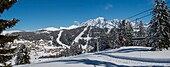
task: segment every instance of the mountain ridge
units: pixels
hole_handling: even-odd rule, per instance
[[[99,17],[97,18],[88,20],[79,24],[80,25],[71,25],[67,27],[48,27],[35,30],[31,30],[34,31],[42,31],[40,30],[49,31],[55,31],[64,30],[62,29],[67,30],[74,29],[79,27],[88,26],[93,26],[101,28],[115,28],[116,27],[117,29],[119,24],[122,20],[117,19],[107,20],[103,17]],[[10,34],[14,32],[23,32],[23,30],[16,30],[18,31],[12,30],[8,30],[10,31],[4,31],[0,34],[6,35],[4,34]],[[131,20],[126,20],[126,23],[131,22],[131,23],[133,27],[137,24],[136,23],[129,21]],[[28,30],[24,30],[24,31],[29,32]]]

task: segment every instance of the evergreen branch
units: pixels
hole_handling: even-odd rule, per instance
[[[0,56],[2,54],[8,54],[15,53],[15,50],[18,48],[15,48],[11,49],[0,49],[0,54],[1,52]]]
[[[13,7],[11,6],[17,2],[17,0],[0,0],[0,14],[1,14],[6,10],[7,10],[11,7]]]
[[[13,42],[13,40],[17,39],[18,36],[8,36],[0,35],[0,47],[4,47],[4,44],[9,42]]]
[[[11,27],[15,26],[16,23],[20,21],[18,19],[6,20],[0,19],[0,32],[1,34],[3,30],[6,30],[6,28],[13,28]]]
[[[12,56],[2,55],[0,55],[0,63],[3,63],[7,61],[12,58]]]

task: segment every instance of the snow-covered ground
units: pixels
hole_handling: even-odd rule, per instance
[[[170,66],[170,50],[156,51],[148,51],[152,48],[148,47],[122,47],[118,49],[111,49],[99,52],[93,53],[88,53],[80,55],[68,57],[55,58],[47,59],[36,59],[40,61],[37,61],[31,64],[23,65],[13,66],[16,67],[114,67],[131,66],[151,66],[149,67],[156,66]]]

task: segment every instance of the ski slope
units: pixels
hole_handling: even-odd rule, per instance
[[[36,63],[32,64],[24,65],[13,66],[16,67],[116,67],[133,66],[151,66],[149,67],[156,66],[164,66],[169,67],[170,65],[170,50],[158,51],[148,51],[152,48],[148,47],[121,47],[123,48],[115,49],[111,49],[99,52],[93,53],[88,53],[80,55],[68,57],[55,58],[47,59],[38,59],[42,61],[40,61]]]
[[[62,43],[60,40],[60,38],[62,34],[63,30],[61,30],[58,35],[57,42],[61,45],[62,45],[63,48],[69,48],[71,47],[67,45]]]
[[[87,30],[89,26],[85,27],[83,31],[73,40],[72,45],[74,42],[78,42],[78,41],[82,36],[86,30]]]

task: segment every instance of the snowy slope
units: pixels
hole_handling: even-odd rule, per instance
[[[93,53],[88,53],[76,56],[66,57],[47,59],[38,59],[42,61],[40,61],[36,63],[27,65],[23,65],[15,66],[13,67],[114,67],[131,66],[168,66],[166,67],[170,66],[170,50],[158,51],[147,51],[151,49],[152,48],[146,47],[123,47],[119,49],[117,49],[107,50],[99,52]]]
[[[91,41],[92,37],[90,37],[90,34],[88,34],[87,37],[81,38],[87,41],[86,43],[87,44],[83,46],[82,44],[82,48],[86,50],[88,45],[90,39]],[[92,28],[91,26],[90,29],[88,32],[89,33],[90,33],[90,32]]]
[[[103,17],[99,17],[95,19],[91,19],[87,21],[81,23],[80,26],[95,26],[101,28],[111,28],[118,27],[121,21],[122,23],[122,20],[118,19],[107,20]],[[134,22],[128,19],[127,20],[126,18],[125,23],[129,23],[129,21],[132,25],[132,27],[134,27],[138,25],[139,24],[137,24]]]
[[[58,35],[57,42],[61,45],[62,45],[63,48],[70,48],[68,45],[64,44],[60,41],[60,38],[62,34],[63,30],[61,30]]]
[[[72,45],[74,42],[78,42],[78,41],[87,29],[89,26],[85,27],[83,31],[73,40]]]

